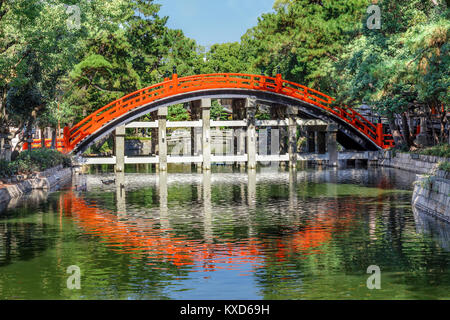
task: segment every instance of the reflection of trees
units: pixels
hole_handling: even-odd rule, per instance
[[[49,224],[48,218],[44,213],[55,211],[57,205],[55,199],[43,197],[40,193],[33,193],[32,195],[12,202],[17,202],[16,204],[10,203],[9,206],[10,210],[5,213],[9,217],[15,217],[9,220],[0,220],[0,267],[5,266],[17,260],[30,260],[37,256],[50,247],[54,245],[55,239],[49,236],[54,229],[52,225],[53,221]],[[39,203],[43,200],[47,201],[44,203]],[[40,212],[37,214],[32,214],[36,212]]]
[[[161,230],[158,225],[134,216],[129,222],[117,221],[115,216],[95,209],[90,215],[100,215],[104,224],[107,216],[111,225],[99,230],[97,218],[92,221],[99,237],[107,235],[114,251],[124,255],[140,254],[137,258],[149,261],[151,268],[164,268],[169,266],[180,272],[189,272],[198,267],[204,270],[212,271],[222,268],[239,268],[240,264],[249,263],[253,265],[257,280],[265,297],[289,296],[299,297],[302,287],[301,280],[306,276],[341,274],[365,275],[365,271],[370,264],[378,264],[388,269],[397,270],[400,264],[404,270],[416,270],[425,259],[430,267],[435,262],[425,254],[418,258],[416,253],[405,249],[404,234],[415,234],[404,212],[390,204],[406,202],[410,194],[392,193],[388,190],[369,188],[348,184],[318,183],[312,182],[317,176],[298,182],[297,192],[290,192],[288,184],[260,183],[254,196],[256,206],[251,210],[243,204],[246,188],[234,183],[223,183],[211,185],[211,211],[221,213],[212,215],[212,233],[207,232],[206,223],[201,213],[203,209],[198,202],[199,190],[197,186],[175,184],[168,187],[170,230]],[[191,206],[192,215],[179,214],[185,205]],[[131,196],[137,203],[141,204],[141,196]],[[298,197],[297,201],[286,202],[287,197]],[[152,197],[150,206],[154,207],[158,200]],[[250,227],[253,236],[249,239]],[[141,195],[144,191],[135,191]]]
[[[406,272],[396,281],[425,286],[448,282],[449,258],[434,241],[416,233],[410,212],[410,194],[382,190],[390,187],[383,175],[372,183],[382,188],[367,188],[350,184],[360,173],[340,177],[341,172],[309,173],[298,172],[299,180],[276,183],[263,181],[250,188],[243,182],[233,181],[207,184],[170,183],[166,191],[167,226],[163,227],[157,217],[161,200],[157,185],[126,193],[128,217],[117,217],[115,208],[116,192],[91,192],[85,199],[71,192],[62,195],[61,200],[65,215],[60,217],[56,201],[52,199],[42,207],[42,212],[55,213],[28,221],[23,220],[0,224],[0,231],[8,236],[1,239],[0,264],[27,260],[27,270],[10,271],[26,278],[30,268],[37,271],[28,276],[30,292],[26,298],[94,297],[103,298],[167,298],[164,293],[167,286],[198,271],[212,272],[219,269],[252,269],[254,278],[263,297],[274,299],[307,297],[331,288],[348,285],[345,276],[366,280],[366,268],[373,264],[380,265],[383,271]],[[82,269],[82,291],[78,294],[65,289],[65,268],[73,263]],[[20,295],[20,287],[12,285],[0,272],[0,297]]]

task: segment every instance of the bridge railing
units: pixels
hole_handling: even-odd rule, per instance
[[[179,78],[175,73],[171,79],[167,79],[163,82],[134,92],[108,104],[87,117],[65,133],[65,140],[66,150],[71,151],[84,139],[111,121],[136,108],[167,97],[189,92],[212,89],[233,88],[266,91],[292,97],[306,102],[328,111],[354,127],[365,135],[380,147],[385,148],[389,146],[385,144],[385,137],[382,132],[382,126],[376,125],[372,123],[356,111],[345,106],[341,107],[337,106],[334,99],[316,90],[282,79],[281,75],[273,77],[258,75],[227,73],[225,74],[213,74],[197,75]]]
[[[22,147],[22,151],[26,151],[30,149],[30,144],[31,146],[31,150],[36,149],[42,148],[42,140],[40,139],[33,139],[31,143],[27,142],[24,143]],[[64,138],[59,138],[55,140],[57,141],[55,146],[58,151],[63,152],[65,149],[65,142]],[[51,148],[52,143],[52,139],[45,139],[45,148]]]

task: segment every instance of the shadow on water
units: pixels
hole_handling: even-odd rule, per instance
[[[450,291],[449,239],[444,226],[434,229],[432,222],[417,220],[411,209],[411,190],[415,175],[391,169],[360,169],[305,171],[285,171],[265,169],[243,173],[223,170],[223,173],[185,174],[166,174],[129,173],[112,176],[108,173],[76,176],[70,190],[43,196],[39,204],[25,201],[8,207],[0,219],[0,298],[155,299],[382,299],[408,298],[447,298]],[[366,288],[367,268],[371,265],[379,265],[383,273],[383,290],[373,291]],[[77,264],[82,271],[82,290],[68,291],[66,267]]]

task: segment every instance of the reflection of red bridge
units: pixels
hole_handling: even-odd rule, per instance
[[[74,219],[84,230],[88,234],[101,238],[103,243],[118,253],[132,255],[135,259],[150,258],[150,264],[156,266],[162,263],[170,263],[178,267],[199,265],[206,270],[212,271],[222,268],[219,264],[227,264],[231,270],[241,264],[251,264],[255,268],[259,267],[265,262],[287,260],[293,253],[310,254],[321,254],[320,247],[330,241],[335,231],[344,231],[348,229],[356,208],[342,208],[331,209],[325,214],[318,217],[302,230],[286,236],[275,241],[262,242],[262,239],[251,238],[244,241],[233,242],[225,240],[221,243],[206,243],[202,240],[193,240],[176,236],[166,230],[160,229],[146,219],[133,219],[133,221],[120,221],[118,217],[105,210],[88,204],[74,193],[70,192],[62,195],[66,215],[71,215]],[[342,209],[348,213],[342,214]],[[273,259],[269,256],[273,254]]]
[[[117,127],[128,123],[159,108],[206,98],[246,98],[253,97],[270,105],[280,104],[297,107],[302,118],[309,119],[318,119],[337,123],[339,129],[338,140],[346,149],[361,150],[375,150],[387,148],[393,145],[393,141],[388,139],[382,124],[374,124],[356,111],[345,106],[337,106],[334,99],[318,91],[283,79],[280,73],[275,77],[245,74],[218,74],[198,75],[180,78],[175,73],[172,78],[168,78],[163,82],[132,93],[101,108],[71,128],[65,127],[64,132],[64,147],[66,152],[81,153],[97,140],[110,133]]]

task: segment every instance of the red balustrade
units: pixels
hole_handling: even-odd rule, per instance
[[[180,94],[211,89],[241,89],[265,91],[285,95],[308,103],[318,107],[338,117],[358,130],[381,148],[386,149],[393,145],[392,140],[386,140],[381,123],[377,125],[373,124],[358,112],[346,106],[337,106],[334,99],[316,90],[282,79],[281,75],[273,77],[245,74],[215,74],[197,75],[179,78],[175,73],[171,79],[167,79],[163,82],[134,92],[108,104],[90,115],[71,128],[64,128],[64,144],[66,152],[70,152],[83,140],[110,122],[139,107],[161,99]]]

